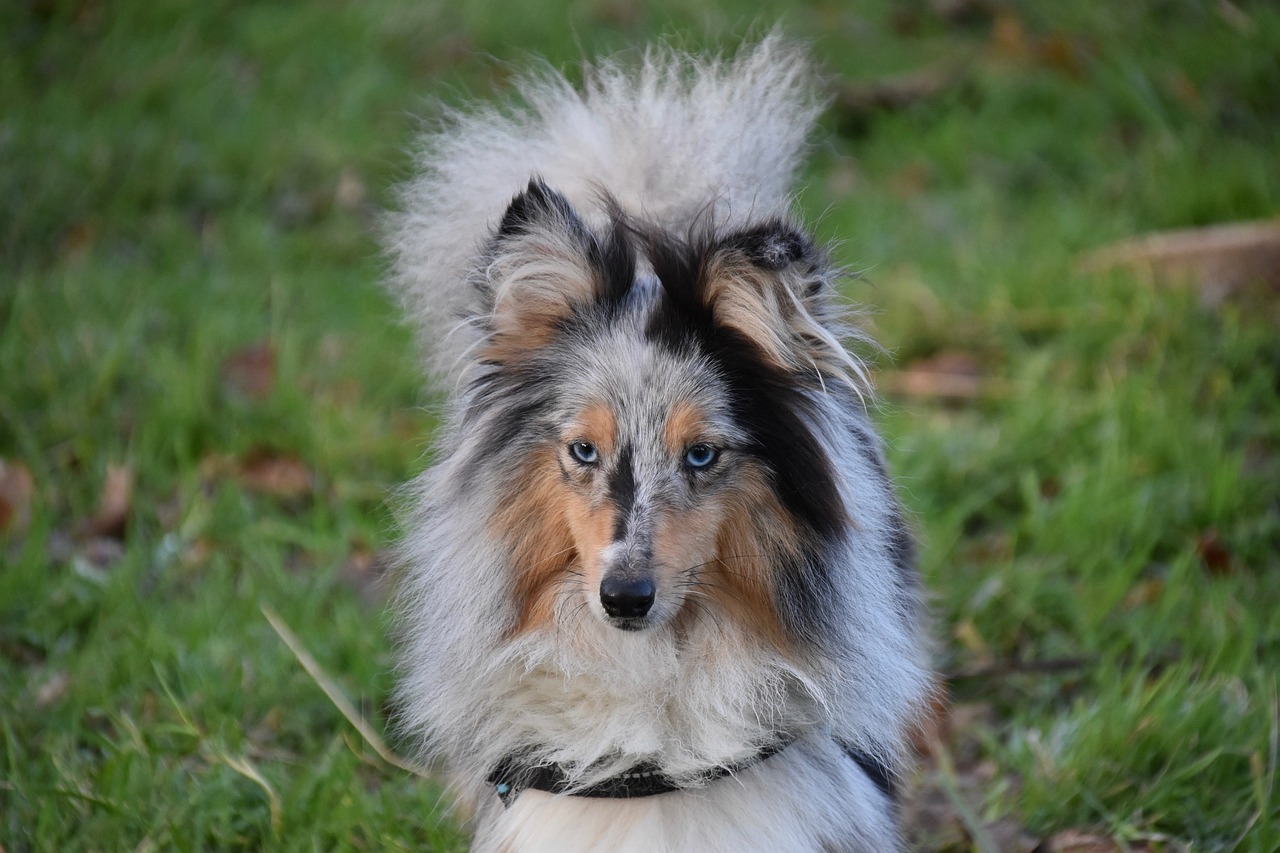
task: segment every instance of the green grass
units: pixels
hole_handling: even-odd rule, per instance
[[[1083,274],[1080,253],[1143,231],[1280,214],[1280,11],[1272,4],[1175,1],[1009,5],[1023,35],[998,48],[990,20],[948,25],[926,3],[658,4],[639,12],[622,3],[471,4],[460,10],[393,2],[82,2],[5,4],[0,23],[0,457],[32,473],[31,521],[0,533],[0,844],[5,850],[275,848],[462,849],[431,785],[380,764],[266,624],[259,607],[273,606],[369,718],[381,723],[392,678],[385,615],[349,578],[351,562],[393,538],[386,495],[420,468],[432,427],[409,335],[380,291],[375,218],[411,165],[406,151],[429,96],[493,93],[530,54],[563,63],[666,33],[689,45],[722,44],[780,15],[835,73],[857,80],[966,57],[965,82],[901,111],[827,122],[802,202],[862,278],[851,286],[901,370],[936,353],[961,352],[976,360],[993,392],[967,402],[889,397],[880,413],[904,496],[918,518],[941,670],[954,674],[952,701],[991,707],[994,722],[974,733],[998,780],[972,796],[975,815],[1017,823],[1033,838],[1084,826],[1133,844],[1159,836],[1203,850],[1280,848],[1280,793],[1273,789],[1280,639],[1280,307],[1273,293],[1206,309],[1193,291],[1154,285],[1128,273]],[[135,475],[121,558],[101,569],[85,561],[86,533],[110,465]],[[262,400],[229,390],[219,364],[264,340],[276,351],[275,389]],[[252,489],[235,466],[254,456],[300,460],[312,478],[300,495]],[[1046,672],[1035,663],[1067,659],[1074,666]]]

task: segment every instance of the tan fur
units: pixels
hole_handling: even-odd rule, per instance
[[[581,495],[573,495],[566,503],[566,515],[572,539],[581,557],[579,563],[584,591],[589,595],[594,595],[599,588],[602,568],[600,554],[610,541],[614,523],[612,507],[607,504],[601,507],[592,506],[589,500]]]
[[[562,494],[568,531],[579,557],[577,569],[582,572],[583,589],[593,592],[599,588],[601,569],[600,554],[610,541],[614,524],[613,506],[606,501],[603,506],[596,506],[585,491],[566,487]],[[602,458],[607,458],[614,451],[616,440],[616,419],[612,411],[604,404],[593,404],[584,409],[562,435],[562,447],[575,440],[585,440],[595,445]],[[572,473],[574,464],[566,458],[566,466]]]
[[[579,413],[576,424],[565,430],[563,437],[565,443],[576,440],[585,440],[595,445],[603,457],[609,457],[615,449],[617,425],[613,411],[602,403],[589,406]]]
[[[721,324],[733,328],[757,344],[770,362],[779,369],[810,371],[850,386],[860,394],[859,381],[865,381],[864,369],[845,349],[837,338],[813,316],[800,296],[813,282],[791,270],[769,271],[762,269],[736,250],[725,250],[708,259],[703,272],[706,280],[705,301]]]
[[[710,593],[727,612],[741,623],[756,626],[777,648],[786,649],[789,645],[775,609],[773,594],[774,579],[768,567],[781,557],[798,555],[800,548],[800,534],[770,488],[763,471],[752,465],[744,471],[744,480],[734,492],[734,499],[727,508],[717,535],[716,560],[706,568],[712,585]]]
[[[677,513],[667,512],[658,517],[653,540],[655,579],[660,590],[672,591],[676,584],[684,580],[701,582],[716,556],[715,533],[719,526],[724,507],[716,500]],[[677,592],[686,595],[681,614],[691,616],[697,605],[690,602],[706,598],[714,598],[715,589],[702,586],[679,588]]]
[[[566,578],[566,572],[578,556],[566,522],[565,489],[558,472],[558,465],[552,450],[532,455],[516,487],[511,490],[512,499],[495,514],[494,522],[505,535],[513,550],[511,563],[516,569],[516,599],[519,605],[515,633],[528,631],[551,620],[555,584]]]
[[[589,303],[595,296],[594,275],[586,266],[579,250],[554,233],[535,232],[512,240],[507,250],[494,261],[488,271],[490,279],[500,282],[494,293],[493,333],[486,343],[484,358],[500,364],[511,364],[519,361],[530,352],[546,345],[552,340],[560,323],[569,317],[575,305]]]
[[[691,445],[708,438],[703,433],[705,426],[704,416],[699,408],[687,400],[682,400],[675,403],[668,415],[664,430],[664,443],[671,454],[676,457],[681,456]]]
[[[708,260],[705,272],[707,280],[705,300],[722,324],[735,329],[757,344],[774,366],[785,370],[796,367],[792,325],[792,307],[780,298],[781,291],[772,275],[762,271],[736,252],[722,252]]]

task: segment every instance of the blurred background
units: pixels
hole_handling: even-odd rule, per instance
[[[387,764],[348,722],[263,616],[270,607],[376,731],[385,731],[391,674],[385,549],[395,538],[391,492],[424,466],[434,421],[410,337],[379,285],[378,220],[412,170],[412,140],[437,99],[490,98],[537,56],[574,71],[582,57],[636,48],[657,36],[689,48],[726,49],[775,23],[812,44],[832,98],[799,195],[803,212],[857,277],[846,288],[887,350],[875,360],[883,397],[876,409],[903,497],[915,515],[946,696],[925,733],[902,813],[918,850],[1280,850],[1280,792],[1276,792],[1280,608],[1280,5],[1259,0],[1080,0],[1055,5],[1014,0],[543,2],[12,0],[0,6],[0,850],[309,849],[464,849],[432,783]]]

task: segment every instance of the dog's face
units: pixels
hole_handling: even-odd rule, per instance
[[[485,283],[493,304],[473,383],[488,453],[500,454],[501,476],[512,478],[509,499],[493,520],[511,548],[519,615],[516,630],[534,629],[562,612],[587,610],[610,626],[633,632],[681,622],[700,613],[750,620],[768,632],[779,628],[790,582],[804,573],[810,544],[845,529],[845,507],[805,394],[818,387],[829,393],[853,393],[840,385],[849,363],[830,331],[815,321],[814,299],[828,299],[824,265],[810,243],[782,223],[700,240],[678,240],[615,218],[603,234],[590,231],[562,197],[536,182],[513,202],[495,236]]]
[[[566,581],[593,614],[620,629],[637,630],[665,623],[709,598],[737,603],[760,599],[765,591],[757,557],[786,537],[786,520],[764,482],[762,466],[749,451],[749,438],[735,422],[724,383],[701,359],[679,356],[632,338],[625,326],[604,332],[598,340],[567,347],[568,360],[583,367],[558,394],[563,403],[552,445],[529,457],[539,484],[527,493],[542,495],[547,507],[558,507],[566,542],[575,558]],[[538,525],[546,530],[545,514]]]

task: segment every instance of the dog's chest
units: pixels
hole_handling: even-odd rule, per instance
[[[595,646],[595,651],[565,666],[566,660],[515,663],[504,673],[500,700],[491,707],[502,717],[510,751],[542,750],[557,762],[606,765],[617,756],[621,765],[641,759],[656,762],[668,776],[702,777],[709,766],[736,764],[782,733],[796,733],[810,726],[816,717],[812,701],[785,663],[765,660],[734,643],[724,641],[694,649],[686,647],[678,653],[637,643],[635,648]]]

